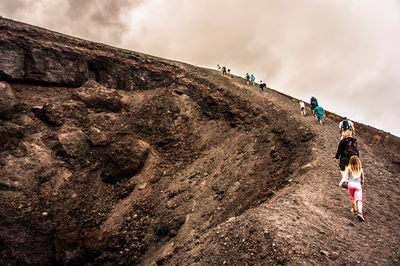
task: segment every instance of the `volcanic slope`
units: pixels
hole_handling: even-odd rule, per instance
[[[292,98],[270,89],[260,92],[257,86],[248,86],[242,78],[215,71],[88,42],[30,26],[1,19],[2,32],[0,69],[2,101],[0,111],[0,198],[0,263],[5,265],[28,264],[167,264],[177,265],[198,264],[356,264],[399,264],[399,139],[387,133],[356,123],[357,136],[366,177],[364,192],[365,222],[359,222],[350,212],[350,200],[346,190],[336,186],[341,176],[333,159],[338,141],[338,120],[333,113],[320,126],[312,116],[302,117],[297,104]],[[18,65],[10,64],[17,57]]]
[[[252,86],[247,86],[242,79],[219,76],[210,72],[205,76],[260,108],[265,113],[277,113],[281,131],[274,131],[278,136],[281,132],[303,139],[304,143],[296,143],[296,145],[308,146],[312,149],[305,152],[294,151],[294,157],[307,158],[305,163],[298,165],[290,163],[285,186],[276,192],[268,200],[238,216],[230,218],[192,242],[167,261],[168,263],[231,264],[284,264],[288,265],[309,264],[351,264],[359,263],[369,265],[383,264],[384,265],[399,264],[399,252],[398,247],[400,236],[398,232],[399,224],[399,159],[399,139],[391,135],[356,122],[356,135],[360,148],[360,155],[366,176],[366,182],[364,186],[364,206],[365,222],[360,222],[350,211],[351,206],[347,189],[337,187],[340,177],[340,172],[334,158],[339,140],[338,123],[341,119],[329,111],[321,126],[309,112],[307,117],[301,117],[298,104],[290,97],[269,89],[263,92]],[[302,129],[308,133],[302,134]],[[269,156],[273,156],[273,149]],[[309,142],[307,136],[311,136]]]

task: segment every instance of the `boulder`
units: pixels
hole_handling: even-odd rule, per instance
[[[93,127],[90,127],[88,136],[90,143],[94,146],[105,146],[109,144],[110,142],[110,136],[108,135],[104,132],[95,127],[91,126]]]
[[[11,88],[8,83],[4,82],[0,82],[0,118],[11,119],[11,118],[15,111],[15,105],[17,104],[17,100]]]
[[[63,125],[66,121],[71,120],[77,124],[84,125],[88,123],[88,111],[86,105],[79,101],[70,100],[65,102],[58,102],[45,104],[43,108],[44,114],[50,124],[53,124],[59,126]]]
[[[24,128],[21,126],[11,122],[12,121],[5,121],[2,123],[0,123],[0,145],[2,146],[6,144],[10,145],[11,144],[15,144],[19,142],[18,138],[19,139],[21,139],[24,135]],[[4,148],[6,147],[0,147],[0,150]]]
[[[113,184],[124,179],[130,178],[134,176],[140,172],[144,166],[149,154],[149,145],[145,142],[127,137],[126,137],[121,140],[110,145],[105,151],[104,166],[103,171],[101,175],[104,182]]]
[[[81,158],[88,154],[89,150],[89,144],[86,136],[82,130],[78,128],[71,126],[66,126],[62,128],[60,135],[58,133],[58,140],[66,154],[71,157],[77,158]]]
[[[90,80],[87,82],[74,93],[74,97],[82,101],[89,107],[107,111],[118,112],[122,109],[123,105],[121,101],[122,96],[114,89],[107,88],[100,84],[92,80]]]

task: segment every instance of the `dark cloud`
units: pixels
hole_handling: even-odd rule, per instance
[[[125,21],[126,16],[132,9],[136,8],[142,4],[144,0],[69,0],[65,1],[61,0],[56,1],[36,0],[38,1],[22,0],[4,0],[0,2],[0,13],[7,17],[65,33],[95,41],[108,43],[112,45],[120,45],[122,36],[127,32],[129,26]]]
[[[71,27],[73,31],[86,38],[93,40],[105,42],[115,45],[119,45],[122,37],[129,27],[124,21],[123,17],[130,9],[135,8],[143,2],[140,0],[87,0],[83,1],[79,0],[67,0],[68,5],[65,11],[64,20],[70,23],[69,27]]]

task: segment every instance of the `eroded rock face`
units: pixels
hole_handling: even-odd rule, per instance
[[[80,86],[90,79],[95,80],[107,87],[129,91],[136,90],[145,90],[173,83],[174,77],[168,73],[176,73],[178,69],[172,65],[163,64],[155,60],[150,60],[137,53],[119,50],[99,44],[86,43],[78,42],[70,37],[41,29],[33,28],[27,31],[27,25],[0,19],[0,79],[47,83],[70,86]],[[10,25],[13,29],[12,35],[8,30]]]
[[[8,83],[4,82],[0,82],[0,117],[8,119],[10,119],[14,113],[14,108],[17,103],[17,100],[14,95],[11,88]]]
[[[88,79],[88,72],[87,65],[83,58],[71,51],[67,53],[60,49],[39,47],[34,47],[29,49],[26,57],[25,58],[25,80],[43,81],[51,83],[55,83],[77,85],[81,84]]]
[[[103,171],[101,175],[104,182],[109,183],[117,183],[118,181],[132,177],[140,172],[144,166],[149,154],[149,145],[145,142],[130,138],[131,137],[126,137],[121,140],[112,144],[106,149],[105,154],[105,159]]]
[[[25,73],[24,68],[24,52],[21,48],[14,45],[10,47],[4,45],[0,51],[0,78],[11,79],[23,79]]]

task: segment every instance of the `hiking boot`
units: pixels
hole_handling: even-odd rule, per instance
[[[365,221],[364,217],[362,213],[357,213],[357,215],[360,221]]]
[[[352,208],[351,209],[351,213],[357,215],[358,215],[358,211],[356,209]]]

